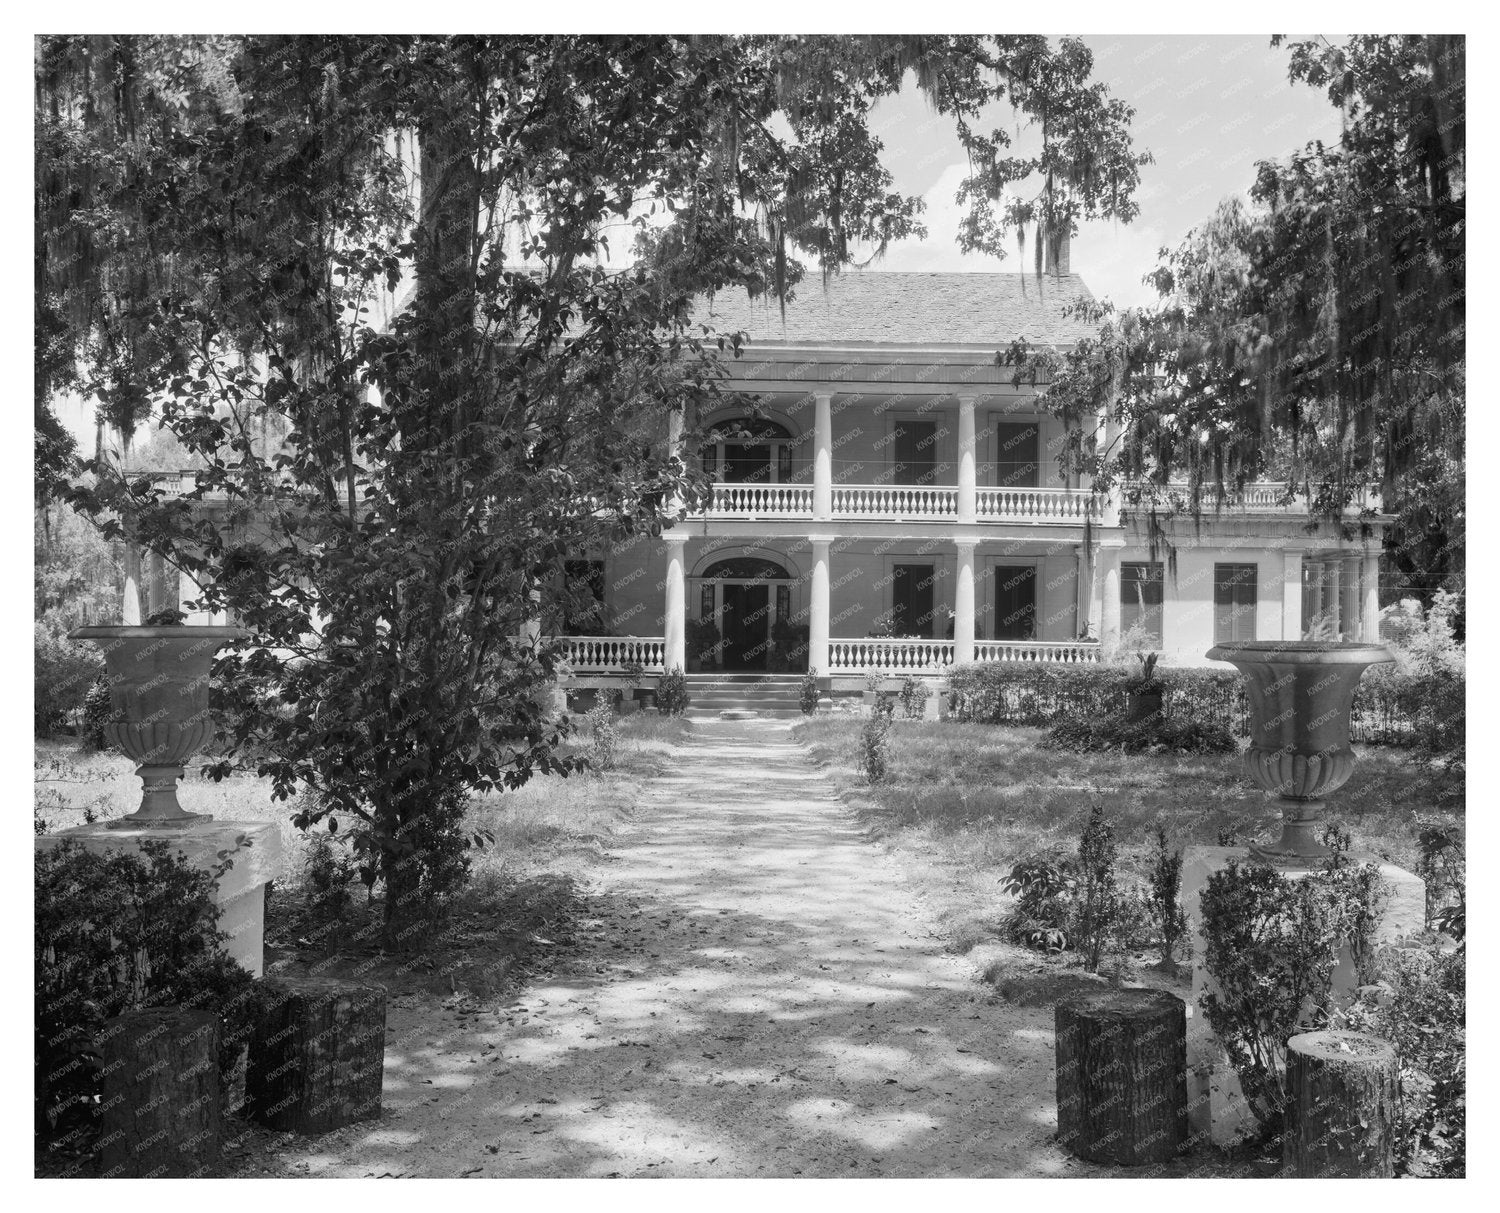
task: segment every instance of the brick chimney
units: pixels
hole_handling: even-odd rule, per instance
[[[1057,242],[1056,257],[1054,262],[1054,251],[1051,240],[1047,242],[1044,254],[1044,265],[1046,273],[1055,273],[1066,275],[1070,273],[1070,261],[1069,238],[1067,234],[1063,234]]]

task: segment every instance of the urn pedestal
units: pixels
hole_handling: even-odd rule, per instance
[[[69,639],[96,641],[103,650],[110,687],[112,720],[103,727],[108,740],[136,762],[143,787],[142,806],[134,813],[108,824],[115,829],[168,826],[211,820],[211,815],[184,811],[177,799],[177,783],[183,776],[185,762],[215,735],[209,712],[209,672],[214,656],[224,643],[250,635],[238,626],[174,626],[97,626],[74,629]]]
[[[1205,654],[1211,659],[1229,662],[1245,674],[1250,711],[1251,742],[1244,759],[1247,775],[1263,790],[1276,793],[1283,801],[1282,834],[1275,842],[1251,846],[1252,855],[1281,866],[1313,866],[1330,853],[1321,842],[1322,814],[1326,797],[1345,784],[1353,770],[1354,756],[1350,743],[1350,712],[1360,675],[1370,665],[1394,661],[1389,649],[1379,644],[1282,641],[1253,641],[1218,645]]]

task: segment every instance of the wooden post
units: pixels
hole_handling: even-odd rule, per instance
[[[250,1038],[246,1079],[246,1116],[274,1130],[320,1135],[355,1121],[378,1118],[381,1106],[386,1016],[386,991],[378,987],[333,980],[283,978],[265,982],[266,1010]]]
[[[1396,1051],[1390,1043],[1375,1037],[1353,1032],[1321,1031],[1295,1035],[1288,1041],[1286,1079],[1287,1097],[1283,1157],[1286,1174],[1296,1177],[1392,1177],[1395,1124],[1398,1097],[1399,1067]]]
[[[211,1174],[218,1164],[222,1127],[219,1063],[219,1018],[214,1012],[173,1007],[127,1012],[106,1022],[99,1037],[102,1085],[100,1112],[99,1175],[103,1178],[201,1177]]]
[[[1171,1160],[1184,1146],[1187,1136],[1186,1051],[1186,1012],[1183,1000],[1168,992],[1142,989],[1103,989],[1074,995],[1059,1002],[1055,1008],[1058,1139],[1072,1154],[1093,1162],[1132,1165]]]

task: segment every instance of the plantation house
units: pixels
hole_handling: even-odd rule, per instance
[[[703,318],[722,332],[744,330],[751,339],[724,386],[727,404],[695,421],[709,440],[695,453],[714,483],[703,510],[678,510],[663,535],[577,555],[557,586],[571,680],[580,687],[614,684],[636,663],[650,676],[677,667],[735,673],[816,671],[840,691],[862,686],[868,672],[936,677],[953,664],[981,661],[1093,662],[1123,642],[1161,651],[1167,664],[1204,665],[1206,650],[1221,640],[1299,638],[1313,625],[1352,640],[1377,637],[1378,562],[1385,517],[1375,513],[1364,529],[1311,521],[1306,501],[1269,482],[1164,523],[1165,545],[1152,550],[1145,510],[1134,507],[1129,486],[1100,500],[1058,472],[1064,426],[996,355],[1016,339],[1064,350],[1090,331],[1064,309],[1091,296],[1081,277],[1067,272],[1065,244],[1059,266],[1036,275],[844,272],[826,284],[806,282],[785,310],[735,294],[706,302]],[[160,557],[148,558],[149,610],[180,597]],[[168,491],[192,488],[192,472],[159,477]],[[184,575],[181,600],[198,592]],[[678,423],[662,439],[680,445]]]
[[[1092,506],[1087,487],[1060,477],[1057,460],[1064,427],[995,355],[1016,339],[1063,349],[1088,332],[1063,309],[1090,294],[1080,276],[1052,271],[1045,275],[845,272],[827,284],[805,283],[786,311],[736,295],[712,300],[706,318],[721,331],[745,330],[751,339],[725,388],[757,399],[760,408],[729,405],[698,420],[710,440],[696,453],[714,482],[711,501],[701,512],[682,511],[658,541],[646,538],[570,562],[568,656],[575,676],[590,682],[638,662],[650,673],[672,668],[800,672],[813,668],[841,690],[862,684],[868,671],[937,675],[953,664],[977,661],[1091,662],[1125,638],[1162,651],[1170,664],[1208,664],[1204,651],[1223,639],[1301,638],[1317,616],[1348,639],[1376,636],[1381,516],[1352,544],[1327,522],[1311,525],[1306,501],[1288,497],[1282,484],[1256,484],[1211,508],[1196,526],[1186,517],[1165,524],[1170,547],[1152,552],[1144,512],[1131,508],[1129,488]]]

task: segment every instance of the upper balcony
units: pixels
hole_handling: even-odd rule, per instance
[[[853,521],[958,522],[961,489],[957,486],[838,484],[831,486],[831,519]],[[707,507],[691,516],[700,518],[750,520],[815,520],[815,487],[807,484],[767,484],[721,483],[713,485]],[[1063,488],[1006,488],[984,487],[975,489],[975,518],[981,522],[1083,523],[1091,507],[1088,492]]]

